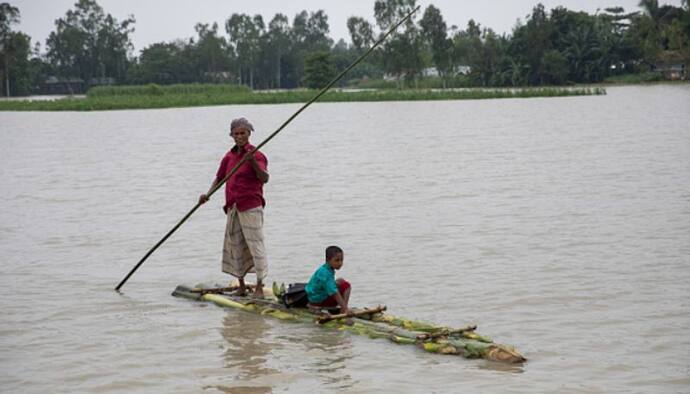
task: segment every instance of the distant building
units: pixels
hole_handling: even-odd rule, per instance
[[[688,59],[683,56],[679,51],[663,51],[657,58],[652,67],[652,71],[658,72],[667,80],[688,80],[688,75],[687,69],[688,67]]]
[[[86,86],[84,80],[80,78],[58,78],[54,76],[49,76],[39,88],[40,94],[52,94],[67,95],[84,94]]]
[[[471,71],[471,67],[464,65],[458,65],[460,66],[455,66],[454,70],[451,72],[451,76],[464,75],[468,75]],[[421,73],[421,77],[439,77],[440,75],[436,67],[430,67],[422,69]],[[384,74],[383,79],[387,81],[395,81],[399,78],[390,74]]]
[[[430,67],[422,70],[421,75],[424,77],[438,77],[439,75],[439,73],[436,67]]]
[[[109,77],[95,77],[89,79],[89,87],[91,87],[103,85],[114,85],[116,82],[115,78]]]
[[[470,66],[463,65],[459,65],[454,67],[453,71],[451,72],[451,76],[464,75],[470,74],[471,70]],[[436,67],[430,67],[422,70],[422,76],[427,77],[436,77],[440,76],[440,75]]]
[[[231,82],[235,79],[234,75],[230,72],[226,71],[214,71],[212,72],[204,72],[203,75],[205,81],[216,83],[226,83]]]
[[[113,85],[117,82],[113,77],[106,77],[90,78],[87,86],[86,82],[83,79],[74,77],[64,77],[48,76],[45,80],[38,88],[37,93],[41,94],[50,95],[54,94],[59,95],[72,95],[85,94],[86,90],[91,87],[105,85]]]
[[[456,66],[455,71],[456,71],[456,75],[460,74],[465,75],[467,75],[471,73],[471,67],[466,65],[458,65],[460,66]]]
[[[656,63],[653,68],[654,71],[661,73],[665,80],[687,80],[687,69],[685,64],[681,63]]]
[[[386,81],[397,81],[399,80],[399,76],[394,75],[386,73],[386,74],[383,75],[383,80]]]

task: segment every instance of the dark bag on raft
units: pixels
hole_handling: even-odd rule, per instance
[[[306,307],[308,303],[308,300],[305,288],[307,283],[293,283],[288,286],[288,288],[282,296],[281,300],[285,306],[289,308],[298,307]]]

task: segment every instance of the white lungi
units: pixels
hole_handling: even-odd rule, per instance
[[[263,236],[263,207],[253,208],[243,212],[239,212],[234,204],[227,212],[227,222],[224,241],[222,261],[222,271],[241,279],[249,272],[255,272],[258,280],[263,280],[267,275],[268,271],[266,254]]]

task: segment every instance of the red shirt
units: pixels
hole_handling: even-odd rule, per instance
[[[235,204],[236,204],[238,211],[244,211],[261,206],[265,206],[265,201],[263,197],[263,183],[257,176],[250,163],[246,160],[238,169],[227,181],[225,189],[226,204],[223,208],[225,212]],[[216,175],[216,181],[222,180],[234,167],[242,158],[244,155],[255,148],[248,143],[241,150],[237,145],[228,151],[221,161],[219,168]],[[254,155],[258,165],[262,170],[267,172],[267,159],[261,152],[257,151]]]

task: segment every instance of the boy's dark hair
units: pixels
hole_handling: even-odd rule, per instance
[[[325,253],[326,261],[328,261],[339,253],[343,253],[342,249],[340,247],[336,246],[329,246],[328,248],[327,246]]]

